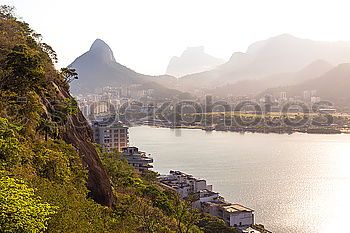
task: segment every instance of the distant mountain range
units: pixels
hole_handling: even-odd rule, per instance
[[[224,60],[217,58],[205,53],[203,45],[198,47],[189,47],[182,53],[180,57],[175,56],[171,59],[167,68],[166,73],[167,74],[177,77],[179,77],[190,74],[195,73],[211,70],[224,63]]]
[[[278,92],[283,91],[287,92],[289,97],[298,96],[302,96],[305,90],[315,90],[318,96],[325,100],[330,101],[335,104],[339,106],[345,106],[350,107],[350,90],[349,92],[350,84],[350,63],[345,63],[339,65],[327,72],[315,78],[307,80],[297,85],[285,86],[286,87],[271,88],[262,93],[262,95],[269,93],[274,93]]]
[[[262,82],[265,83],[270,87],[277,86],[295,85],[293,84],[296,84],[301,83],[308,80],[318,77],[334,68],[334,66],[328,62],[324,60],[315,60],[302,69],[297,71],[298,72],[277,73],[277,74],[270,75],[259,80]]]
[[[301,39],[287,34],[283,34],[269,39],[257,42],[251,45],[245,53],[237,52],[233,54],[228,62],[212,70],[184,76],[179,79],[180,87],[184,90],[190,90],[194,88],[213,88],[242,81],[262,79],[269,76],[271,77],[264,82],[271,82],[274,86],[276,81],[281,84],[291,84],[288,82],[283,83],[288,80],[295,83],[297,81],[287,73],[294,73],[312,63],[316,61],[322,60],[335,65],[342,63],[350,62],[350,42],[322,42],[305,39]],[[302,78],[298,82],[304,80]],[[275,79],[271,78],[274,75]]]
[[[321,42],[297,38],[286,33],[285,34],[252,44],[245,53],[234,52],[229,61],[210,70],[184,76],[178,79],[170,75],[152,76],[140,74],[116,62],[110,47],[104,42],[98,39],[93,43],[89,51],[77,58],[69,67],[76,68],[79,74],[79,79],[72,83],[71,89],[74,94],[81,93],[94,93],[97,89],[107,86],[123,86],[133,84],[139,84],[141,89],[150,88],[156,90],[156,95],[162,98],[178,96],[185,96],[184,91],[191,92],[195,89],[201,89],[204,93],[225,97],[229,95],[236,96],[245,95],[256,96],[266,93],[280,91],[287,91],[289,96],[302,95],[304,90],[317,90],[318,95],[322,98],[333,102],[350,106],[350,93],[347,89],[350,85],[350,42]],[[169,65],[168,69],[178,66],[178,72],[184,72],[185,68],[196,70],[199,64],[203,64],[202,60],[196,61],[195,57],[200,57],[205,53],[202,47],[188,49],[177,61]]]
[[[71,92],[74,94],[89,93],[93,93],[102,88],[108,86],[120,87],[135,84],[141,84],[140,89],[145,88],[151,88],[155,90],[155,95],[159,95],[163,97],[174,96],[183,94],[182,92],[169,88],[163,86],[165,85],[170,86],[170,83],[173,83],[176,78],[167,75],[159,76],[150,76],[141,74],[134,71],[127,67],[122,65],[116,61],[112,51],[108,45],[102,39],[96,39],[93,43],[88,51],[74,60],[68,67],[76,69],[79,75],[79,79],[71,83]]]
[[[250,79],[238,81],[237,82],[214,88],[208,89],[207,92],[209,94],[213,94],[222,97],[229,95],[236,96],[248,95],[253,96],[270,88],[282,87],[292,85],[300,84],[304,82],[318,77],[331,70],[333,66],[327,62],[322,60],[318,60],[313,62],[297,72],[279,73],[267,76],[263,78],[257,79]]]

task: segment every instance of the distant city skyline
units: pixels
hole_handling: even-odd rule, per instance
[[[76,58],[88,50],[95,39],[99,38],[103,40],[111,47],[118,62],[138,72],[153,75],[164,74],[167,66],[172,56],[178,56],[189,46],[204,46],[207,53],[227,61],[234,52],[245,52],[248,46],[254,42],[272,37],[280,34],[287,33],[302,38],[326,41],[350,40],[350,32],[347,28],[350,17],[348,11],[350,3],[341,0],[311,1],[280,1],[274,0],[260,1],[256,0],[240,1],[186,1],[182,0],[176,1],[159,0],[139,1],[135,0],[121,1],[87,1],[77,0],[73,1],[17,0],[2,0],[0,3],[15,6],[17,15],[30,24],[35,31],[43,35],[43,40],[54,48],[58,54],[59,62],[56,67],[63,67],[68,65]]]

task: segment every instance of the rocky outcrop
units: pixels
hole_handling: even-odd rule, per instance
[[[81,158],[83,166],[88,171],[87,186],[90,192],[90,197],[98,203],[105,206],[113,207],[115,203],[115,198],[112,191],[112,184],[103,166],[95,147],[92,142],[92,130],[85,118],[79,109],[76,114],[68,116],[62,135],[62,139],[76,148]],[[53,83],[54,88],[55,87],[58,98],[63,100],[68,98],[72,98],[70,94],[65,90]],[[54,108],[48,100],[43,96],[41,96],[42,101],[46,108],[47,114],[53,114]]]
[[[112,185],[102,164],[95,148],[91,141],[92,136],[92,132],[89,126],[81,112],[79,111],[75,116],[71,116],[68,120],[66,127],[66,131],[63,139],[68,143],[72,144],[77,148],[78,152],[81,157],[83,165],[88,171],[88,175],[87,186],[90,191],[90,196],[97,202],[102,205],[112,207],[114,204],[114,197],[112,191]]]

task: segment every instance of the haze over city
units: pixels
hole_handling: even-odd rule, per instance
[[[242,1],[189,1],[183,0],[175,1],[161,0],[139,1],[135,0],[125,1],[89,1],[77,0],[73,1],[17,0],[1,0],[2,4],[14,5],[17,9],[17,13],[37,31],[43,35],[44,41],[52,46],[58,54],[59,60],[58,67],[64,67],[68,65],[78,56],[89,49],[90,45],[96,38],[100,38],[107,42],[114,52],[117,61],[141,73],[152,75],[164,74],[168,63],[171,57],[180,55],[189,46],[204,46],[207,53],[227,61],[234,52],[245,52],[250,43],[286,33],[302,38],[326,41],[350,40],[350,32],[347,28],[350,17],[348,11],[350,2],[341,0],[332,0],[320,1],[312,0],[304,1],[300,0],[288,1],[269,0],[265,1],[254,0]]]

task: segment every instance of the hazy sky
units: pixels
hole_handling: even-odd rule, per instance
[[[227,60],[234,51],[245,51],[248,45],[258,40],[265,39],[283,33],[288,33],[299,37],[320,40],[350,40],[350,2],[338,0],[220,0],[207,1],[203,0],[96,0],[92,1],[86,0],[0,0],[0,4],[6,4],[15,6],[19,15],[33,27],[36,31],[44,36],[44,41],[51,45],[59,55],[59,67],[66,66],[72,62],[76,57],[88,50],[91,44],[96,38],[100,38],[109,44],[113,51],[117,61],[139,72],[147,74],[163,74],[171,57],[180,54],[188,46],[204,45],[207,53]]]

